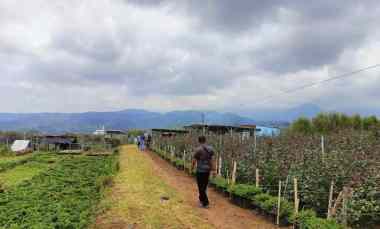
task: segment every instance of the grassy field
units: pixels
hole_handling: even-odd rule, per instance
[[[111,206],[104,216],[99,216],[98,225],[94,226],[96,228],[113,228],[106,225],[111,225],[117,220],[120,224],[120,219],[123,219],[126,229],[128,225],[137,225],[138,228],[211,228],[197,213],[193,211],[192,207],[185,203],[183,197],[154,173],[152,162],[148,159],[147,155],[138,152],[136,146],[127,146],[122,149],[120,157],[121,172],[115,178],[115,184],[113,189],[108,193],[108,197],[103,204]]]

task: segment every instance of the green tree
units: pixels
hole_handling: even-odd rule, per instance
[[[313,127],[311,122],[308,118],[302,117],[298,119],[292,124],[291,129],[292,131],[307,134],[309,134],[313,132]]]

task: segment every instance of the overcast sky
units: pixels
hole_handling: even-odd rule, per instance
[[[331,82],[286,95],[280,95],[285,91],[361,68],[380,63],[380,33],[379,26],[380,2],[376,0],[323,0],[315,1],[293,0],[182,0],[163,1],[153,0],[0,0],[0,95],[1,101],[0,112],[71,112],[119,110],[129,108],[141,108],[158,111],[197,109],[243,112],[272,108],[285,108],[298,106],[307,103],[313,103],[327,110],[355,111],[380,109],[380,69],[373,69],[345,79]],[[267,103],[259,103],[268,96],[275,96]]]

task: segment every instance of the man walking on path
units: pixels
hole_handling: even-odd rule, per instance
[[[214,151],[212,147],[206,144],[206,139],[204,136],[200,136],[198,140],[200,145],[200,146],[196,148],[192,163],[192,168],[193,170],[196,164],[196,176],[199,193],[199,198],[202,207],[206,208],[209,206],[209,202],[207,194],[207,188],[209,181],[210,173],[214,174],[215,170],[213,158],[214,154]]]

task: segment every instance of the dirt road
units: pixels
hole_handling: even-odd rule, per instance
[[[210,189],[208,191],[210,202],[210,209],[203,209],[198,207],[198,194],[196,184],[194,178],[181,171],[178,170],[154,153],[146,153],[153,162],[153,165],[157,175],[167,182],[171,186],[175,188],[178,192],[182,193],[187,203],[197,211],[199,211],[206,220],[216,228],[225,229],[229,228],[240,229],[267,229],[278,228],[261,216],[257,215],[253,212],[236,206],[230,203],[228,199],[215,192],[214,190]]]
[[[125,228],[214,228],[226,229],[228,228],[241,229],[268,229],[277,228],[272,223],[248,210],[240,208],[232,204],[225,198],[221,196],[212,190],[209,190],[209,196],[211,204],[209,209],[198,208],[197,191],[194,179],[183,172],[176,169],[155,154],[150,152],[139,152],[135,146],[127,146],[122,148],[120,155],[120,171],[115,179],[113,187],[108,191],[106,199],[102,204],[104,209],[102,214],[100,214],[92,228],[118,229]]]

